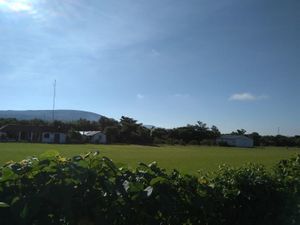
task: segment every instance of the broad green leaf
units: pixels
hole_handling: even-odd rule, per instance
[[[90,157],[91,153],[92,152],[87,152],[89,153],[85,154],[83,158],[85,159]]]
[[[11,205],[13,205],[21,199],[18,197],[16,197],[11,201]]]
[[[162,183],[166,180],[165,179],[161,177],[157,177],[153,179],[152,179],[150,183],[151,186],[153,186],[158,183]]]
[[[0,202],[0,208],[6,208],[11,207],[9,205],[3,202]]]
[[[144,190],[147,194],[147,197],[150,197],[153,191],[153,187],[149,186]]]
[[[116,166],[115,165],[112,160],[106,157],[103,157],[103,160],[107,166],[115,172],[119,171],[118,170]]]
[[[0,177],[0,181],[4,181],[2,182],[9,180],[13,180],[17,178],[18,176],[9,168],[3,168],[2,171],[2,177]]]
[[[77,162],[83,160],[83,157],[81,156],[74,156],[73,159],[73,161]]]
[[[20,217],[24,219],[28,216],[28,205],[26,204],[23,209],[20,213]]]
[[[97,151],[93,153],[93,155],[94,157],[100,154],[100,151]]]
[[[129,183],[129,190],[127,191],[132,192],[138,192],[143,190],[144,188],[144,187],[142,183],[138,183],[136,182],[134,183]]]
[[[129,187],[129,183],[126,179],[123,183],[123,186],[126,192],[128,191]]]

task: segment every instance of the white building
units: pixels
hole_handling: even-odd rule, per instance
[[[53,143],[61,144],[66,143],[66,141],[67,131],[50,126],[46,126],[24,125],[17,125],[9,124],[0,128],[0,138],[4,141],[11,141],[22,142],[20,141],[28,142],[32,142]]]
[[[43,132],[42,135],[42,143],[55,143],[62,144],[66,143],[66,135],[65,133],[53,132]]]
[[[252,139],[245,136],[239,135],[222,135],[221,137],[217,139],[217,144],[226,144],[230,146],[241,147],[250,148],[254,146],[254,141]]]
[[[107,138],[105,134],[100,131],[82,131],[78,132],[85,138],[85,140],[91,143],[98,144],[106,144],[107,142]]]

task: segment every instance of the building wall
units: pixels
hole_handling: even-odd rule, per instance
[[[246,138],[242,138],[236,137],[238,138],[219,138],[217,141],[218,144],[224,142],[226,142],[228,145],[238,147],[245,147],[249,148],[254,146],[254,144],[253,140]]]
[[[56,142],[55,137],[57,134],[58,136],[59,137],[57,141],[61,144],[66,143],[66,134],[62,133],[45,132],[43,132],[42,135],[42,142],[45,143],[54,143]]]
[[[0,141],[3,141],[7,139],[6,134],[5,132],[0,132]]]
[[[253,140],[249,139],[237,139],[237,141],[236,146],[239,147],[253,147]]]
[[[105,144],[107,143],[106,136],[106,135],[102,133],[97,133],[99,134],[95,134],[91,139],[91,143],[96,143],[94,144],[98,143],[101,144]]]

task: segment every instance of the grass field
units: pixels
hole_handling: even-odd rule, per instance
[[[53,150],[57,150],[63,155],[68,157],[87,152],[99,150],[102,155],[111,158],[114,162],[127,164],[131,167],[135,167],[140,162],[149,163],[155,161],[162,167],[169,169],[177,169],[184,173],[196,174],[198,170],[202,170],[209,171],[217,169],[220,164],[226,164],[234,166],[239,166],[249,162],[258,163],[262,164],[269,168],[282,159],[290,158],[296,154],[300,154],[300,148],[280,148],[274,147],[247,149],[237,148],[218,147],[196,146],[168,146],[154,147],[130,145],[59,145],[37,144],[9,143],[0,143],[0,165],[10,160],[18,161],[33,155],[37,156],[46,151]]]

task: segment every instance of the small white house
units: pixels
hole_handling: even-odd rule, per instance
[[[105,134],[100,131],[80,131],[79,133],[89,142],[95,144],[106,144],[107,142],[107,138]]]
[[[224,143],[230,146],[240,147],[251,148],[254,146],[254,141],[252,139],[245,136],[239,135],[222,135],[221,137],[217,139],[217,144],[221,144]]]
[[[66,143],[66,135],[65,133],[53,132],[43,132],[42,135],[42,143],[53,143],[62,144]]]

